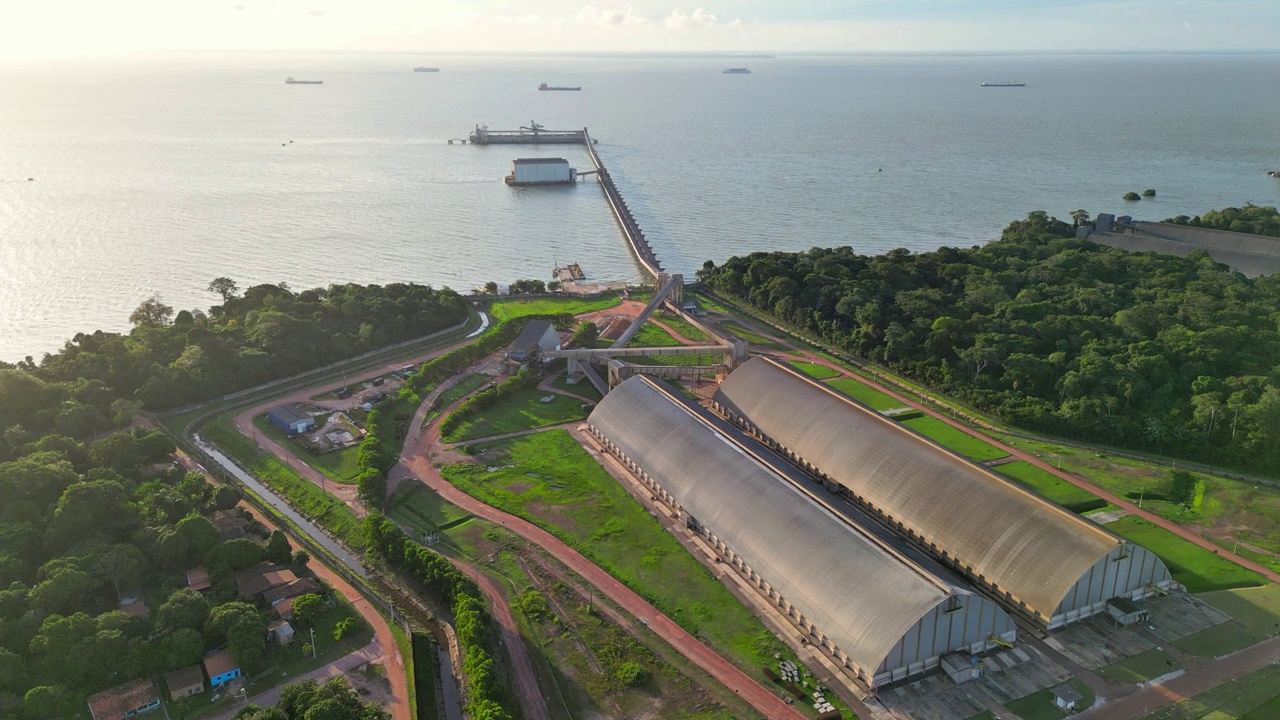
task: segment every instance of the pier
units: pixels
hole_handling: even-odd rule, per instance
[[[647,241],[643,233],[600,158],[585,126],[582,133],[588,154],[592,162],[601,186],[612,210],[634,254],[648,274],[656,281],[664,272],[660,262]]]
[[[503,131],[491,131],[485,126],[477,125],[468,138],[470,143],[476,145],[505,144],[587,144],[586,129],[566,131],[549,131],[533,121],[530,126],[522,126],[519,130]]]

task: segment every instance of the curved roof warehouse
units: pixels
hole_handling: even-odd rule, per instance
[[[716,392],[714,408],[805,467],[844,490],[843,494],[936,557],[1003,600],[1006,606],[1052,629],[1105,610],[1107,599],[1119,596],[1139,599],[1175,585],[1165,565],[1153,554],[943,448],[778,361],[758,356],[734,371]]]
[[[954,651],[979,652],[1016,636],[1013,621],[996,603],[915,563],[886,542],[820,504],[770,466],[786,467],[781,460],[647,376],[634,376],[606,395],[587,420],[592,434],[678,511],[689,526],[706,536],[722,555],[821,647],[870,686],[881,685],[937,667],[941,656]]]

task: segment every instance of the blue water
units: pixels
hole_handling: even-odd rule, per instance
[[[704,260],[761,250],[850,245],[864,252],[980,243],[995,237],[1008,221],[1040,208],[1063,217],[1077,207],[1157,218],[1244,203],[1277,204],[1280,183],[1264,174],[1280,167],[1275,131],[1280,112],[1280,56],[787,57],[745,60],[640,57],[621,58],[339,55],[206,55],[0,67],[0,358],[11,360],[52,350],[79,330],[127,328],[127,314],[153,291],[177,307],[208,306],[215,298],[203,288],[222,274],[248,284],[285,281],[295,288],[339,282],[416,281],[468,291],[484,281],[548,276],[553,262],[579,261],[593,280],[640,279],[594,182],[568,188],[512,190],[500,181],[515,156],[565,156],[581,169],[590,166],[582,149],[448,145],[480,122],[505,130],[536,120],[550,128],[590,127],[602,155],[667,269],[692,273]],[[1158,198],[1127,205],[1121,195],[1151,187]],[[542,82],[584,86],[581,93],[535,91]],[[979,88],[982,80],[1023,80],[1021,89]],[[325,80],[322,86],[285,86],[285,75]],[[721,75],[726,64],[751,66],[749,76]],[[417,64],[440,66],[439,74],[411,73]]]

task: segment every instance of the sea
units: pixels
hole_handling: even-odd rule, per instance
[[[130,311],[153,293],[177,308],[204,308],[216,299],[206,288],[213,277],[229,276],[242,286],[285,282],[296,289],[339,283],[415,282],[467,292],[483,282],[549,277],[553,265],[577,261],[594,281],[635,281],[642,278],[593,179],[567,187],[514,189],[501,182],[516,157],[557,156],[590,169],[583,147],[475,146],[458,143],[479,123],[497,131],[538,123],[550,129],[586,128],[666,269],[691,274],[709,260],[760,251],[850,246],[864,253],[980,244],[996,238],[1007,223],[1037,209],[1065,218],[1075,208],[1155,219],[1247,203],[1277,205],[1280,183],[1265,173],[1280,167],[1280,55],[930,55],[725,57],[688,55],[534,56],[244,53],[156,55],[0,66],[0,361],[52,352],[79,331],[127,330]],[[583,87],[581,92],[538,92],[540,82]],[[1125,192],[1156,189],[1156,198],[1126,204]],[[982,88],[982,81],[1025,81],[1023,88]],[[323,85],[285,85],[285,76],[323,81]],[[749,66],[750,75],[723,75],[725,66]],[[413,73],[420,64],[440,67],[440,73]]]

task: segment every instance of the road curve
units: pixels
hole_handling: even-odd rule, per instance
[[[699,641],[619,581],[563,542],[533,524],[490,506],[464,493],[443,478],[430,460],[430,449],[438,440],[438,431],[434,425],[423,432],[422,424],[429,402],[425,402],[410,427],[400,466],[392,472],[408,472],[450,502],[477,516],[503,526],[542,548],[591,584],[615,603],[637,618],[670,645],[771,720],[797,720],[805,717],[737,667]]]
[[[338,593],[347,599],[374,631],[376,639],[367,646],[327,665],[306,676],[316,679],[328,678],[381,656],[391,684],[392,700],[387,707],[394,720],[413,720],[408,703],[407,672],[394,637],[385,619],[362,594],[320,560],[313,558],[307,567],[318,577],[324,580]],[[178,459],[188,471],[201,473],[209,483],[220,484],[186,453],[177,451]],[[279,695],[280,688],[276,687],[252,698],[252,702],[261,705],[274,705]],[[242,501],[239,506],[246,509],[266,527],[275,530],[278,526],[249,503]],[[293,540],[289,538],[291,550],[298,549]]]

